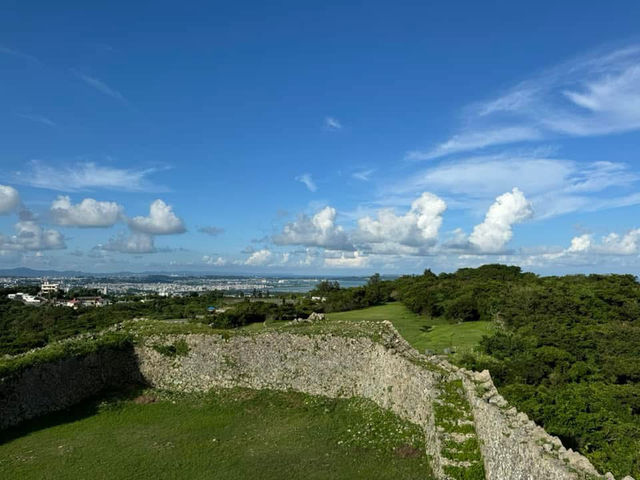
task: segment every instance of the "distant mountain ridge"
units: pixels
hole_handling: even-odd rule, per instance
[[[57,277],[90,276],[97,276],[94,274],[89,274],[85,272],[75,271],[38,270],[23,267],[18,267],[16,268],[0,270],[0,276],[9,277],[44,277],[48,276]]]
[[[347,275],[343,276],[337,275],[324,275],[274,274],[244,274],[225,272],[214,273],[210,272],[203,272],[181,271],[177,272],[155,271],[131,272],[132,271],[91,273],[72,270],[58,271],[60,270],[43,270],[33,269],[26,267],[17,267],[9,269],[0,269],[0,277],[22,277],[27,278],[50,277],[142,277],[150,276],[169,277],[216,277],[249,278],[253,277],[264,278],[315,278],[356,279],[367,278],[368,276]],[[397,276],[389,275],[384,275],[383,277],[394,278]]]

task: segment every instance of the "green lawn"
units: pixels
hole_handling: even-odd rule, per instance
[[[415,314],[407,309],[404,305],[398,302],[394,302],[383,305],[357,310],[329,314],[328,319],[333,320],[375,320],[379,321],[386,320],[391,321],[404,338],[422,354],[426,348],[440,354],[446,347],[453,347],[458,351],[471,349],[478,343],[482,336],[490,333],[493,327],[492,322],[469,322],[457,324],[450,324],[442,319],[433,319]]]
[[[0,434],[0,478],[5,479],[248,479],[280,479],[289,478],[320,479],[431,479],[424,451],[424,439],[420,429],[364,400],[334,400],[300,394],[234,389],[217,391],[199,395],[161,395],[154,403],[140,404],[130,400],[113,400],[79,406],[64,414],[52,415]]]

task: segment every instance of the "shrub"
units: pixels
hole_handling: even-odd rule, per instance
[[[162,355],[172,358],[179,356],[186,356],[190,351],[189,347],[187,343],[184,339],[181,339],[169,345],[164,345],[156,344],[151,347],[155,350]]]

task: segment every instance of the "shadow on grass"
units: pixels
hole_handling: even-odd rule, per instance
[[[90,417],[98,413],[100,404],[105,402],[129,401],[138,397],[144,390],[146,386],[140,383],[131,383],[115,388],[111,388],[95,395],[77,404],[62,410],[24,421],[19,424],[0,431],[0,445],[4,444],[38,431],[64,424],[71,423]]]
[[[3,378],[0,384],[0,411],[7,418],[0,418],[0,436],[0,445],[33,432],[54,426],[73,422],[96,414],[101,401],[135,398],[144,387],[145,382],[139,368],[139,363],[132,344],[126,343],[117,347],[107,346],[86,354],[59,359],[46,363],[29,366]]]

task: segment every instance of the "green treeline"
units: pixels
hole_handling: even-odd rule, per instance
[[[207,314],[207,307],[219,304],[222,297],[222,292],[210,292],[182,297],[153,297],[146,299],[128,299],[129,301],[116,302],[108,306],[75,309],[58,306],[29,306],[7,298],[7,293],[14,293],[16,289],[0,289],[0,354],[15,354],[46,345],[51,342],[63,339],[82,333],[99,331],[113,324],[137,317],[146,317],[158,319],[194,319],[199,315]]]
[[[497,322],[496,333],[483,339],[476,352],[464,355],[457,360],[466,367],[478,370],[489,369],[496,384],[504,396],[552,434],[560,437],[566,447],[576,449],[587,456],[603,472],[612,471],[617,477],[627,475],[640,476],[640,286],[633,275],[577,275],[558,277],[539,277],[530,273],[522,273],[518,267],[487,265],[476,269],[461,269],[454,273],[435,275],[429,271],[419,276],[405,276],[394,282],[397,297],[414,312],[436,317],[443,316],[452,322],[480,319]]]

